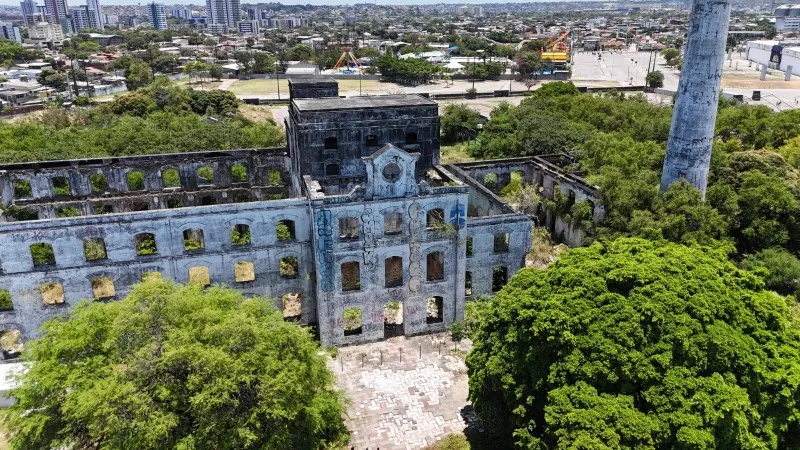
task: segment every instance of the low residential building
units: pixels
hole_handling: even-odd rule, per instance
[[[106,34],[90,33],[89,36],[90,40],[96,42],[101,46],[105,47],[106,46],[119,45],[124,42],[124,38],[120,35],[112,34]]]
[[[10,81],[0,82],[0,99],[15,107],[42,101],[53,89],[42,86],[35,82]]]

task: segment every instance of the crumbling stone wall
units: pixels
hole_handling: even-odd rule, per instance
[[[313,258],[310,241],[307,204],[303,198],[265,202],[153,211],[4,224],[0,231],[0,287],[10,290],[14,311],[0,313],[0,320],[20,324],[26,338],[34,338],[42,321],[63,312],[82,299],[93,299],[92,280],[105,276],[112,280],[116,298],[125,296],[130,285],[140,282],[144,273],[157,272],[163,277],[180,282],[190,282],[190,269],[198,267],[207,267],[211,283],[224,283],[238,288],[248,295],[258,295],[280,299],[285,293],[300,293],[302,300],[301,323],[316,323],[315,292],[313,286]],[[35,266],[29,245],[40,242],[52,245],[55,265]],[[107,257],[96,261],[87,261],[84,251],[84,239],[99,238],[103,240]],[[40,287],[47,283],[58,283],[63,287],[64,303],[48,305],[43,302]],[[138,255],[134,236],[141,233],[153,233],[157,250],[154,254]],[[185,250],[183,232],[189,229],[202,229],[204,249]],[[296,256],[299,268],[297,276],[288,279],[280,276],[280,259],[286,256]],[[234,268],[239,261],[253,262],[255,280],[237,283]],[[276,225],[280,220],[293,220],[296,234],[294,239],[282,241],[277,238]],[[232,242],[231,230],[239,224],[248,225],[251,243],[238,246]]]
[[[35,337],[41,322],[70,308],[81,299],[106,300],[125,296],[130,286],[142,280],[142,275],[154,272],[182,283],[194,278],[233,285],[246,293],[276,298],[280,309],[283,294],[299,294],[301,301],[300,323],[317,322],[308,205],[306,200],[297,196],[297,182],[290,172],[290,162],[285,149],[258,149],[215,152],[16,164],[0,166],[0,195],[4,207],[0,232],[0,288],[10,292],[14,310],[0,313],[0,320],[17,325],[27,339]],[[297,273],[294,277],[281,276],[281,258],[296,257]],[[278,222],[290,223],[293,237],[279,240]],[[173,169],[177,186],[165,186],[163,173]],[[15,210],[36,214],[23,222],[14,217]],[[151,242],[144,251],[139,244],[142,235]],[[131,171],[140,173],[135,183],[128,182]],[[58,217],[66,207],[70,210],[68,217]],[[16,186],[21,180],[24,188],[22,194]],[[36,252],[45,263],[34,261]]]
[[[39,219],[57,218],[63,208],[77,209],[81,216],[217,204],[250,202],[293,197],[299,193],[299,185],[293,176],[286,149],[277,148],[130,157],[12,164],[0,166],[0,197],[7,212],[0,217],[0,221],[15,221],[14,208],[35,212]],[[170,170],[177,171],[177,186],[165,186],[165,173]],[[134,186],[128,181],[131,173],[141,173],[141,185]],[[98,191],[93,191],[93,177],[100,177],[106,186]],[[234,177],[234,167],[246,171],[244,179]],[[208,182],[197,173],[210,170],[213,178]],[[67,180],[67,191],[57,189],[57,181]],[[20,185],[25,187],[26,195],[20,195]]]
[[[466,228],[466,188],[460,187],[450,192],[419,197],[370,201],[349,200],[348,196],[322,198],[313,201],[315,238],[317,246],[317,295],[319,299],[320,335],[323,343],[339,345],[383,339],[385,334],[384,308],[387,303],[397,301],[402,303],[404,333],[410,335],[444,330],[456,320],[463,320],[465,240]],[[426,226],[426,213],[435,208],[443,209],[454,225],[452,234],[442,234]],[[386,287],[385,272],[385,259],[396,256],[401,257],[403,266],[403,283],[395,287]],[[360,268],[360,285],[358,290],[343,291],[342,263],[357,262]],[[346,336],[344,310],[353,307],[361,309],[363,325],[360,333]],[[444,269],[442,279],[428,280],[427,256],[434,252],[442,252],[444,259]],[[338,220],[355,216],[359,221],[359,238],[355,240],[340,237],[338,233]],[[384,234],[384,215],[397,212],[403,215],[402,233],[397,234]],[[436,297],[442,298],[441,321],[428,321],[427,300]]]
[[[570,173],[557,165],[568,165],[573,162],[564,155],[551,155],[539,157],[515,158],[468,163],[454,164],[453,171],[458,173],[473,188],[473,193],[470,197],[470,218],[496,214],[501,211],[496,205],[505,201],[497,195],[511,182],[512,173],[517,173],[521,176],[523,185],[535,185],[543,201],[535,215],[540,225],[547,227],[553,238],[570,246],[580,246],[584,244],[585,231],[575,224],[570,223],[550,209],[544,207],[544,200],[554,200],[556,190],[560,190],[561,194],[574,203],[588,201],[593,209],[592,221],[597,224],[604,219],[604,208],[601,196],[598,188],[589,184],[577,173]],[[493,185],[487,187],[487,180],[494,180]]]

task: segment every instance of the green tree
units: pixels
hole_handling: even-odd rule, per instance
[[[654,71],[647,74],[646,79],[647,85],[652,88],[659,88],[663,87],[664,83],[664,76],[662,72],[658,71]]]
[[[800,327],[786,300],[764,289],[763,280],[729,263],[724,249],[631,239],[621,239],[569,251],[545,270],[522,269],[482,312],[479,329],[473,336],[474,348],[467,358],[471,400],[486,429],[497,434],[497,448],[510,448],[512,440],[518,448],[560,449],[575,448],[609,449],[614,448],[662,449],[692,448],[761,449],[798,449],[800,426],[794,418],[800,408],[795,391],[795,373],[800,364]]]
[[[667,65],[671,65],[674,60],[680,57],[680,51],[675,48],[668,48],[661,51],[661,55],[665,58]]]
[[[239,73],[245,75],[253,73],[254,62],[253,59],[253,53],[249,51],[238,51],[234,53],[234,58],[238,64],[239,69]]]
[[[743,250],[756,251],[777,246],[783,246],[791,243],[796,249],[798,237],[800,239],[800,201],[791,191],[785,182],[776,176],[767,175],[754,169],[741,175],[741,185],[738,192],[740,214],[740,227],[735,236],[739,241],[738,247]]]
[[[441,133],[443,141],[449,143],[459,142],[470,136],[476,134],[480,118],[480,114],[465,104],[450,103],[445,106],[441,119]]]
[[[759,252],[744,259],[742,263],[743,267],[749,270],[756,271],[761,268],[766,269],[765,280],[766,286],[784,295],[794,294],[797,299],[797,290],[800,285],[800,261],[796,256],[784,249],[780,248],[771,248]]]
[[[297,44],[289,49],[288,54],[288,58],[293,61],[310,61],[313,55],[313,50],[307,46],[303,44]]]
[[[52,448],[238,448],[242,449],[335,448],[344,444],[347,434],[342,418],[342,401],[333,387],[333,379],[310,334],[302,328],[285,322],[270,300],[259,298],[246,298],[236,290],[220,287],[181,286],[158,280],[137,285],[126,299],[111,303],[83,302],[74,307],[68,318],[58,317],[42,325],[42,339],[25,344],[24,356],[30,367],[13,393],[18,402],[9,411],[8,424],[13,433],[12,450]]]
[[[10,65],[14,60],[22,55],[24,51],[23,47],[18,43],[4,38],[0,38],[0,63],[3,63],[5,65]]]
[[[223,75],[223,71],[221,66],[217,64],[213,64],[208,67],[208,69],[209,77],[215,80],[217,80],[221,79]]]
[[[515,58],[515,67],[518,73],[520,73],[523,77],[528,78],[530,77],[532,73],[539,71],[542,67],[540,53],[535,51],[524,51],[518,53]]]
[[[142,61],[132,61],[125,74],[127,88],[132,91],[141,88],[150,84],[153,80],[151,69],[149,65]]]
[[[37,77],[37,81],[40,85],[51,87],[57,91],[62,92],[66,90],[68,86],[67,81],[64,76],[51,69],[47,68],[43,69]]]
[[[121,115],[129,115],[141,117],[146,116],[155,110],[157,105],[153,98],[145,92],[131,92],[117,97],[111,102],[110,107],[114,114]]]

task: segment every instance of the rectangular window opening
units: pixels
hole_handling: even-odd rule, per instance
[[[342,287],[342,291],[355,291],[361,289],[360,276],[360,268],[359,263],[354,261],[341,264]]]
[[[359,235],[359,222],[358,218],[354,217],[345,217],[339,219],[340,239],[343,240],[353,240],[358,239]]]
[[[344,309],[343,316],[343,327],[345,336],[359,335],[362,334],[362,313],[360,308],[354,307],[349,307]]]
[[[429,324],[439,323],[443,322],[443,297],[439,296],[435,296],[427,299],[426,310],[427,314],[426,319],[426,323]]]
[[[403,261],[402,257],[396,256],[385,259],[385,287],[390,288],[403,286]]]

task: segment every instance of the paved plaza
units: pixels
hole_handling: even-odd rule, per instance
[[[477,429],[476,420],[467,400],[468,386],[464,356],[469,349],[469,343],[462,342],[455,348],[447,333],[413,337],[397,337],[384,341],[339,349],[338,357],[328,361],[336,375],[339,387],[344,390],[349,400],[347,424],[351,432],[350,446],[360,450],[419,449],[431,444],[452,433],[462,433],[470,423]]]

